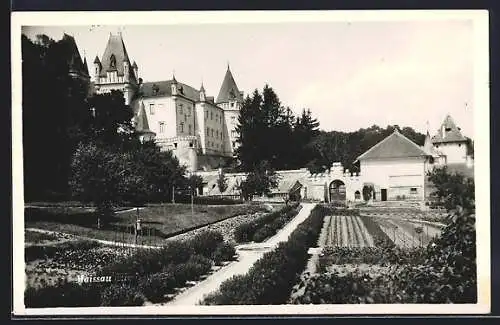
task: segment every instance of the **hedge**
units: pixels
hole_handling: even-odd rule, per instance
[[[267,253],[252,266],[246,275],[234,276],[223,283],[218,291],[205,297],[201,303],[205,305],[263,304],[283,304],[287,302],[293,287],[298,280],[306,265],[309,258],[308,249],[316,245],[323,223],[323,219],[327,212],[324,206],[317,205],[311,212],[310,216],[293,231],[287,242],[280,243],[275,250]]]
[[[280,210],[266,214],[259,218],[241,224],[235,228],[234,233],[235,240],[240,243],[252,241],[257,242],[262,242],[266,239],[276,234],[281,228],[295,217],[300,210],[301,206],[297,203],[286,206]]]

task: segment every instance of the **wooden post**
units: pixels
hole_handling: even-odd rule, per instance
[[[175,204],[175,185],[172,185],[172,203]]]

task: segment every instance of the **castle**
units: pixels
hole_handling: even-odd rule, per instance
[[[142,82],[137,63],[129,60],[122,34],[110,35],[103,57],[96,57],[93,63],[93,72],[89,74],[86,58],[81,59],[73,37],[66,35],[62,38],[68,45],[68,62],[72,76],[89,84],[90,93],[100,94],[120,89],[124,95],[125,103],[133,108],[134,114],[133,122],[141,140],[154,139],[162,150],[170,150],[190,172],[195,172],[203,178],[204,185],[199,194],[239,196],[239,185],[246,177],[245,173],[226,174],[229,184],[228,189],[223,193],[218,192],[216,184],[219,172],[216,168],[233,158],[237,147],[237,133],[236,128],[243,97],[228,67],[217,98],[207,96],[202,83],[199,90],[177,81],[174,75],[170,80],[149,82]],[[377,201],[397,201],[401,200],[422,201],[428,197],[431,189],[426,173],[435,167],[446,165],[452,170],[461,172],[473,177],[473,158],[467,152],[468,139],[464,137],[449,114],[433,137],[427,130],[424,145],[418,145],[397,131],[375,145],[357,158],[360,164],[360,172],[355,174],[349,172],[339,163],[334,163],[326,173],[312,174],[306,169],[277,172],[281,175],[277,190],[273,190],[275,196],[288,196],[292,190],[298,192],[302,198],[324,201],[357,201],[362,199],[363,188],[368,185],[373,188],[372,200]]]
[[[199,89],[183,83],[176,80],[175,76],[168,80],[145,82],[139,77],[139,68],[136,62],[131,60],[127,52],[121,33],[115,35],[110,34],[106,48],[101,58],[96,56],[90,76],[90,87],[93,93],[98,94],[106,93],[112,90],[119,90],[123,92],[126,104],[133,108],[134,115],[133,122],[142,142],[154,139],[162,151],[171,150],[178,159],[180,163],[186,166],[188,171],[208,170],[222,166],[233,157],[237,146],[237,134],[236,129],[239,113],[243,100],[243,93],[238,88],[228,64],[227,70],[217,97],[208,96],[202,83]]]

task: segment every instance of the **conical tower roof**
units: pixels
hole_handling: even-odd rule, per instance
[[[137,132],[142,133],[153,133],[149,128],[149,126],[146,114],[145,108],[143,103],[141,101],[138,113],[136,117],[136,119],[137,123],[135,127]]]
[[[460,128],[457,127],[454,121],[450,115],[447,115],[440,128],[437,132],[435,136],[432,137],[432,143],[439,143],[460,142],[464,142],[468,140],[462,135]]]
[[[124,70],[123,63],[126,62],[131,66],[130,60],[122,37],[120,33],[116,35],[110,34],[107,45],[101,60],[102,67],[101,74],[102,78],[106,76],[106,72],[111,71],[117,71],[119,76],[124,76]],[[132,75],[131,71],[132,69],[128,72]]]
[[[221,103],[225,103],[236,100],[237,101],[242,102],[243,100],[242,94],[239,91],[233,76],[230,70],[229,65],[226,72],[226,73],[219,92],[216,102],[217,104]]]

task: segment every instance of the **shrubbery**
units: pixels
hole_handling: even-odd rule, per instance
[[[317,206],[311,212],[310,216],[293,231],[287,242],[282,243],[273,251],[267,253],[251,267],[246,275],[235,276],[224,282],[216,293],[211,294],[203,300],[201,304],[210,305],[258,304],[283,304],[288,300],[291,291],[305,267],[309,256],[308,249],[316,245],[323,223],[326,210],[323,206]]]
[[[241,224],[234,230],[234,237],[237,242],[247,242],[252,241],[257,242],[261,242],[277,233],[277,231],[283,227],[287,223],[296,216],[300,209],[300,205],[297,203],[286,206],[279,211],[272,212],[261,217]]]
[[[80,284],[76,282],[69,283],[61,281],[55,285],[41,288],[28,288],[25,293],[25,302],[27,307],[96,306],[133,306],[142,305],[146,299],[154,303],[160,302],[165,299],[165,294],[172,293],[177,288],[184,286],[187,281],[197,280],[203,275],[209,273],[214,263],[219,264],[226,260],[234,260],[235,247],[224,242],[221,234],[213,231],[208,231],[200,233],[187,241],[172,241],[160,249],[138,250],[130,256],[119,258],[109,265],[97,270],[96,275],[121,275],[128,276],[129,280],[116,283],[86,283]],[[84,247],[89,244],[75,244]]]
[[[50,258],[54,256],[58,253],[64,253],[68,251],[84,251],[101,246],[101,244],[97,242],[88,240],[77,240],[73,241],[69,241],[60,243],[53,245],[33,245],[25,247],[25,261],[28,262],[38,259],[43,259]]]

